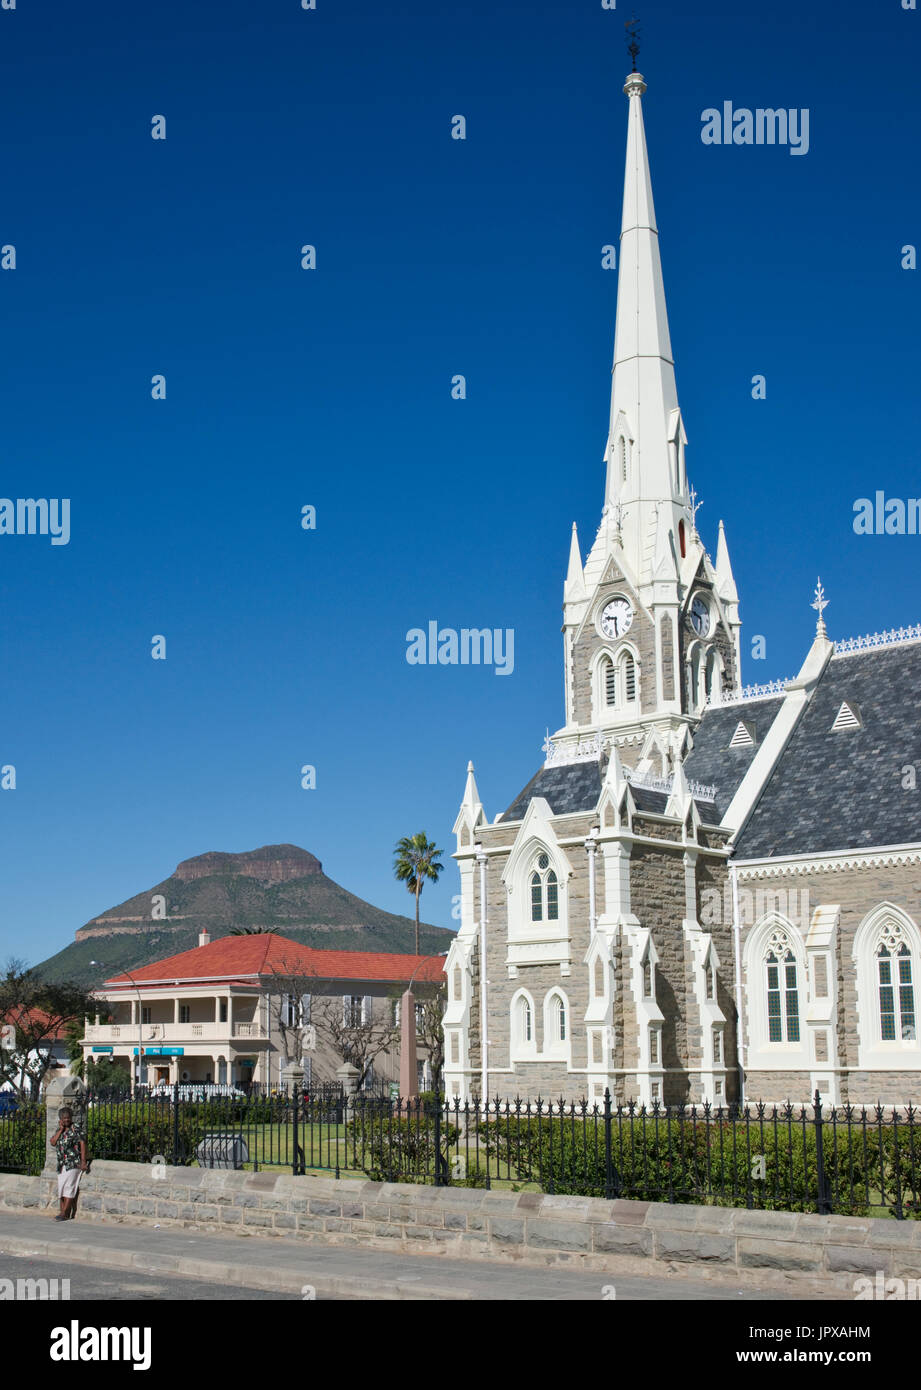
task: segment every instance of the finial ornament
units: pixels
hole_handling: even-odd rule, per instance
[[[690,508],[692,519],[692,533],[697,538],[698,532],[696,518],[698,510],[704,505],[703,499],[698,501],[696,490],[692,485],[689,492],[690,504]]]
[[[627,32],[627,48],[632,60],[632,73],[637,74],[637,60],[640,50],[639,40],[641,36],[637,20],[635,16],[624,25]]]
[[[818,612],[817,631],[817,635],[823,637],[827,635],[826,625],[824,621],[823,613],[829,602],[825,597],[824,590],[819,577],[815,592],[815,598],[811,605]]]

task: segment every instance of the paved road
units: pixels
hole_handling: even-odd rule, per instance
[[[75,1293],[71,1296],[112,1298],[112,1283],[134,1295],[134,1287],[148,1280],[167,1287],[171,1280],[194,1281],[194,1298],[204,1300],[265,1295],[303,1297],[304,1286],[315,1288],[317,1298],[598,1301],[615,1295],[617,1300],[689,1300],[774,1301],[804,1297],[802,1288],[758,1289],[740,1281],[709,1281],[684,1270],[646,1275],[634,1273],[602,1274],[518,1264],[417,1255],[362,1246],[307,1243],[291,1239],[213,1235],[200,1230],[98,1222],[55,1223],[49,1216],[1,1212],[0,1217],[0,1264],[18,1263],[17,1256],[55,1264],[60,1277],[71,1277],[72,1289],[86,1268],[98,1280],[107,1270],[108,1290],[103,1294]],[[181,1293],[164,1292],[162,1298],[183,1297]]]
[[[200,1301],[203,1297],[209,1300],[272,1300],[301,1301],[301,1294],[216,1284],[203,1294],[201,1280],[168,1276],[147,1277],[137,1272],[118,1271],[110,1267],[87,1264],[71,1264],[65,1268],[60,1260],[40,1260],[26,1256],[0,1254],[0,1278],[15,1280],[27,1279],[70,1280],[69,1299],[104,1302],[163,1300]]]

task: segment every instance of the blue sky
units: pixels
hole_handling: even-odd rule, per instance
[[[189,855],[290,840],[318,854],[330,876],[382,907],[409,912],[411,900],[390,872],[395,839],[423,828],[446,849],[471,756],[489,817],[506,807],[541,763],[544,731],[562,723],[560,608],[571,521],[589,543],[600,518],[617,274],[601,269],[601,246],[618,238],[626,129],[624,9],[589,3],[319,0],[313,12],[293,1],[21,4],[0,14],[1,244],[16,245],[17,269],[0,273],[0,495],[71,498],[72,540],[0,536],[0,763],[17,766],[17,790],[0,793],[0,950],[38,960],[62,947],[87,918],[158,881]],[[830,634],[839,637],[920,621],[917,536],[855,537],[852,503],[879,488],[901,499],[919,495],[919,278],[900,267],[902,245],[921,242],[918,166],[920,14],[892,0],[779,8],[650,0],[642,6],[644,103],[678,382],[704,538],[715,555],[717,520],[724,518],[742,603],[744,658],[756,633],[766,637],[767,660],[743,662],[746,682],[794,674],[812,638],[815,575],[826,585]],[[405,632],[432,619],[445,626],[515,628],[515,671],[407,665]],[[723,103],[810,109],[810,151],[702,145],[701,111]],[[449,859],[441,884],[423,895],[423,917],[449,925],[456,875]],[[302,244],[317,245],[317,271],[299,268]],[[167,636],[167,661],[150,659],[152,635]],[[298,525],[304,504],[318,508],[315,533]],[[150,400],[153,374],[166,374],[167,399]],[[466,116],[467,140],[450,139],[451,116]],[[451,400],[453,374],[467,377],[467,400]],[[153,115],[166,116],[167,140],[149,138]],[[299,770],[315,764],[317,788],[301,790]],[[755,373],[767,376],[767,400],[750,396]]]

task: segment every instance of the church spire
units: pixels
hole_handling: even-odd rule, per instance
[[[629,112],[609,433],[605,454],[607,465],[607,505],[622,504],[637,575],[643,571],[654,523],[650,514],[656,503],[668,502],[674,527],[686,509],[687,487],[684,458],[685,438],[679,410],[641,99],[647,88],[641,73],[631,73],[623,89],[629,100]]]

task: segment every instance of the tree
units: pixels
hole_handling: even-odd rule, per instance
[[[416,1024],[417,1040],[427,1055],[432,1074],[434,1088],[437,1093],[441,1089],[441,1077],[445,1060],[445,1043],[442,1022],[447,1003],[446,988],[440,984],[435,994],[421,1001],[417,1009],[417,1020]]]
[[[342,997],[327,995],[314,998],[311,1017],[317,1032],[318,1045],[321,1041],[343,1063],[355,1067],[358,1072],[357,1087],[360,1089],[378,1057],[383,1053],[392,1051],[399,1034],[399,1028],[394,1023],[392,1013],[385,1008],[375,1015],[372,998],[366,1017],[363,1010],[355,1014]]]
[[[415,896],[415,954],[419,956],[419,900],[425,880],[436,882],[444,866],[438,861],[442,851],[429,841],[425,833],[421,832],[413,836],[400,838],[395,849],[394,871],[397,880],[405,883],[408,891]]]
[[[283,960],[272,973],[272,989],[267,994],[268,1006],[274,1030],[278,1032],[287,1063],[298,1061],[307,1048],[308,1032],[313,1026],[311,1015],[313,996],[317,988],[318,976]]]
[[[234,927],[229,930],[228,935],[243,936],[266,934],[275,934],[279,931],[277,927]]]
[[[45,981],[16,959],[8,961],[0,981],[0,1021],[15,1026],[15,1044],[12,1050],[0,1049],[0,1081],[7,1082],[23,1097],[38,1093],[47,1072],[54,1063],[53,1050],[56,1040],[68,1025],[75,1024],[82,1028],[82,1021],[88,1015],[94,1014],[97,1006],[94,997],[80,986],[69,982]]]

